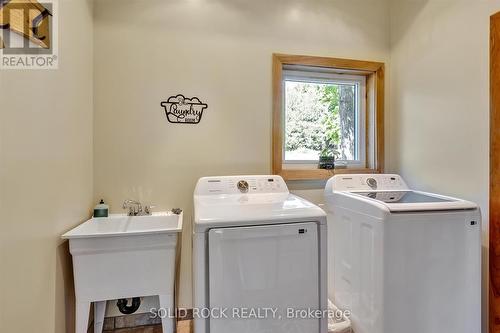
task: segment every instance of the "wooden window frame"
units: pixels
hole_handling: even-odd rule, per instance
[[[490,168],[489,191],[489,256],[488,260],[489,276],[488,312],[489,322],[489,332],[499,332],[500,328],[500,60],[500,11],[490,17]]]
[[[336,174],[359,173],[382,173],[384,168],[384,100],[385,96],[384,87],[384,73],[385,67],[384,63],[336,58],[296,55],[273,54],[273,123],[272,146],[272,173],[282,176],[286,180],[310,180],[327,179]],[[357,75],[366,75],[366,107],[375,115],[374,124],[367,124],[366,129],[373,128],[375,132],[375,136],[372,149],[374,153],[372,167],[327,170],[323,169],[295,169],[283,168],[283,123],[284,116],[282,98],[283,65],[301,65],[335,69],[346,72],[351,71]]]

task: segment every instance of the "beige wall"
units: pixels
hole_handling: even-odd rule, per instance
[[[500,1],[406,1],[394,0],[391,5],[391,77],[390,84],[392,113],[387,125],[389,132],[389,169],[401,173],[412,187],[461,197],[480,203],[483,213],[483,236],[484,270],[483,307],[486,307],[487,285],[488,210],[489,172],[489,16],[500,9]],[[488,312],[483,308],[484,324]]]
[[[489,15],[500,9],[500,0],[393,0],[389,9],[383,0],[278,0],[274,1],[212,0],[100,0],[95,4],[94,27],[89,0],[62,0],[60,4],[60,69],[56,71],[0,71],[0,227],[0,298],[16,302],[0,302],[0,332],[63,332],[72,325],[72,279],[66,244],[58,239],[62,233],[89,216],[92,202],[103,197],[117,213],[124,198],[131,198],[158,205],[157,210],[180,206],[186,210],[180,305],[189,306],[191,302],[190,234],[191,198],[195,182],[200,176],[270,172],[271,102],[271,53],[276,52],[354,58],[388,62],[390,101],[386,116],[387,170],[401,173],[413,187],[459,196],[478,202],[482,207],[485,219],[483,226],[485,253],[487,248],[488,158],[488,55]],[[177,92],[199,97],[210,106],[198,126],[173,125],[168,123],[158,103]],[[322,201],[322,182],[289,183],[293,191],[318,203]]]
[[[72,325],[72,278],[65,244],[59,240],[59,235],[87,217],[93,202],[102,197],[111,203],[113,212],[119,212],[123,198],[134,198],[157,205],[158,210],[179,206],[187,210],[182,259],[181,305],[189,306],[191,302],[190,234],[191,196],[196,179],[205,175],[256,173],[270,172],[271,98],[271,54],[275,52],[345,57],[390,62],[390,105],[387,109],[387,170],[401,173],[413,187],[464,197],[481,204],[485,219],[483,226],[485,252],[487,245],[488,159],[488,16],[500,8],[500,1],[444,0],[391,1],[390,13],[382,0],[332,1],[301,0],[291,1],[194,0],[162,1],[100,0],[96,5],[93,34],[91,10],[88,0],[65,0],[60,2],[60,69],[56,71],[0,71],[0,225],[0,297],[20,301],[0,304],[0,331],[61,332]],[[198,96],[210,106],[199,126],[170,125],[158,103],[176,92]],[[293,191],[318,203],[322,201],[322,182],[289,183]],[[95,96],[94,122],[92,118],[92,92]],[[27,313],[32,316],[30,321],[23,320]],[[92,148],[92,126],[94,130],[94,144]]]
[[[271,152],[271,56],[273,52],[341,57],[381,61],[388,60],[388,10],[383,0],[295,0],[256,1],[232,0],[155,0],[143,1],[121,0],[100,0],[96,2],[94,35],[95,41],[95,133],[94,140],[95,201],[101,197],[110,202],[112,211],[121,212],[121,203],[126,197],[157,205],[157,210],[180,206],[186,211],[182,260],[180,305],[191,305],[191,231],[192,193],[197,180],[200,176],[269,173]],[[177,93],[198,97],[209,105],[201,123],[195,126],[169,124],[160,105],[161,101]],[[317,201],[321,199],[321,184],[299,192]],[[308,188],[307,184],[293,184],[294,189]]]
[[[60,57],[59,70],[0,71],[0,290],[0,332],[32,332],[47,333],[73,331],[73,283],[67,243],[60,241],[60,235],[89,216],[92,203],[92,52],[92,13],[90,3],[85,0],[61,0],[59,4],[59,43]]]

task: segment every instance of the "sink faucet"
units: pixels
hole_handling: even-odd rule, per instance
[[[128,216],[134,216],[143,215],[143,213],[142,204],[138,201],[130,200],[128,199],[124,201],[123,205],[123,209],[128,209]]]
[[[135,216],[152,215],[152,209],[156,206],[147,205],[143,207],[143,206],[139,201],[131,200],[128,199],[124,201],[123,205],[123,209],[128,209],[128,216]]]

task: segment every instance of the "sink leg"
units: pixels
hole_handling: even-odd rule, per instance
[[[102,333],[104,321],[105,312],[106,308],[106,301],[101,301],[97,302],[94,302],[94,333]]]
[[[168,318],[171,316],[175,316],[175,311],[173,301],[173,296],[171,295],[159,295],[159,300],[160,308],[165,310],[166,312],[165,311],[166,316],[162,318],[162,327],[163,333],[174,333],[175,331],[175,318]]]
[[[87,333],[90,308],[90,302],[82,302],[77,300],[76,303],[76,312],[75,329],[75,333]]]

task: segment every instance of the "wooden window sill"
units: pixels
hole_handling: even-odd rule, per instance
[[[302,170],[296,169],[284,169],[279,172],[279,175],[283,177],[286,180],[326,180],[337,174],[361,174],[380,173],[380,170],[374,169],[363,168],[361,169],[336,169],[332,170],[320,169],[306,169]]]

